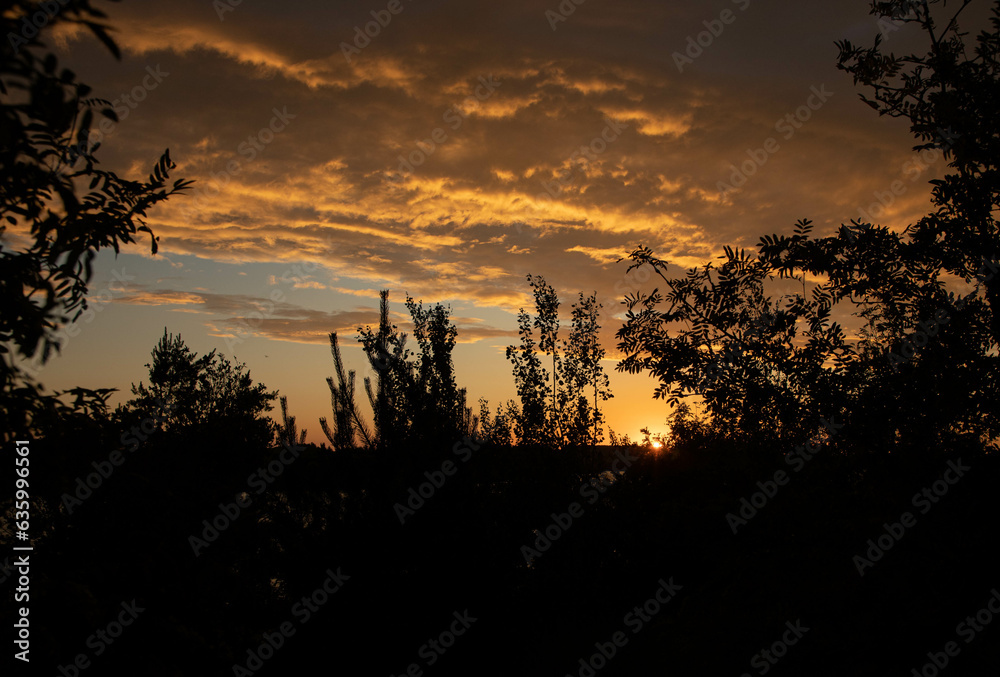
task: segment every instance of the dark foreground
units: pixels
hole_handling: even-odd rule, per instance
[[[36,497],[46,497],[51,513],[35,516],[31,576],[31,668],[36,674],[247,675],[347,674],[352,675],[833,675],[995,675],[1000,645],[1000,577],[996,559],[998,463],[994,453],[891,454],[859,471],[855,462],[833,451],[677,449],[659,456],[637,446],[593,452],[498,449],[450,439],[438,448],[336,453],[316,446],[254,453],[205,437],[197,443],[162,436],[146,440],[78,504],[63,497],[109,456],[87,431],[67,431],[63,439],[35,440],[31,451]],[[615,481],[586,483],[612,469],[621,472]],[[5,579],[5,596],[13,595],[17,573]]]

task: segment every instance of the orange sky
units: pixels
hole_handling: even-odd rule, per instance
[[[879,117],[860,101],[848,75],[836,70],[837,38],[868,45],[880,30],[864,3],[764,3],[757,0],[584,2],[563,17],[559,2],[478,3],[424,0],[357,2],[255,2],[132,0],[105,6],[125,56],[117,63],[88,35],[60,33],[64,63],[119,109],[120,122],[107,128],[98,155],[107,169],[144,176],[165,147],[179,165],[174,176],[198,181],[190,194],[157,209],[149,223],[160,238],[160,254],[151,258],[147,244],[99,258],[93,288],[99,310],[39,377],[47,387],[120,387],[145,378],[149,353],[166,325],[200,354],[214,348],[248,363],[254,378],[290,396],[291,409],[314,443],[323,439],[316,418],[330,414],[324,378],[333,372],[325,334],[340,331],[349,367],[365,370],[354,340],[357,326],[377,321],[377,290],[387,287],[405,330],[404,297],[451,304],[459,329],[456,367],[471,400],[513,398],[513,380],[503,349],[516,341],[515,313],[530,302],[525,273],[543,275],[561,294],[566,329],[576,292],[596,292],[605,304],[603,342],[612,358],[621,295],[644,286],[615,260],[640,243],[684,268],[709,261],[727,244],[750,248],[764,233],[789,232],[798,218],[811,218],[820,236],[891,196],[891,204],[871,217],[900,228],[928,211],[927,181],[940,174],[944,163],[917,160],[904,122]],[[609,404],[610,425],[637,438],[640,426],[664,431],[665,404],[651,400],[651,379],[618,375],[608,360],[615,397]],[[890,49],[905,49],[915,30],[907,26],[884,35]],[[255,311],[264,316],[238,344],[231,337]],[[899,196],[885,192],[898,179],[906,189]]]

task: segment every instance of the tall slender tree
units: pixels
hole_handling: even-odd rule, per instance
[[[372,447],[374,440],[357,407],[355,396],[355,384],[356,372],[351,370],[345,374],[337,333],[333,332],[329,336],[331,351],[334,363],[336,381],[330,376],[326,380],[330,392],[334,426],[332,431],[325,417],[319,419],[321,427],[334,450],[354,448],[358,435],[366,448]]]
[[[593,443],[604,436],[600,429],[601,416],[597,402],[611,397],[608,378],[603,372],[600,361],[604,354],[599,341],[599,307],[595,294],[586,297],[580,293],[578,302],[572,306],[572,327],[568,339],[559,340],[558,298],[553,288],[542,277],[528,275],[527,279],[534,292],[536,315],[534,319],[522,309],[518,316],[521,347],[509,346],[506,353],[513,366],[516,387],[521,403],[517,434],[520,442],[560,446]],[[552,370],[545,371],[538,353],[551,357]],[[589,404],[588,397],[592,385],[594,396],[594,407]],[[533,328],[540,332],[539,342],[534,341]],[[551,406],[545,405],[551,396]]]
[[[299,445],[304,444],[307,433],[306,428],[298,432],[295,416],[288,415],[288,405],[287,396],[281,396],[279,398],[282,421],[279,425],[277,433],[278,443],[285,446],[292,447]]]
[[[380,308],[378,329],[374,331],[369,327],[359,327],[359,340],[376,376],[374,386],[369,376],[364,379],[365,389],[373,411],[374,435],[373,444],[379,448],[396,447],[404,438],[408,430],[407,421],[406,400],[412,378],[408,358],[411,353],[406,347],[407,334],[399,332],[397,326],[390,323],[388,290],[381,290],[380,295]]]
[[[518,315],[518,323],[521,342],[519,347],[508,346],[506,350],[507,359],[512,363],[516,389],[520,402],[520,415],[516,420],[516,434],[520,444],[545,444],[550,441],[546,419],[547,375],[542,367],[537,351],[537,345],[533,338],[531,316],[521,308]]]
[[[562,380],[566,385],[566,401],[569,406],[567,428],[574,430],[574,443],[581,444],[587,441],[594,445],[603,440],[603,417],[599,403],[612,397],[608,376],[604,373],[601,361],[606,353],[599,340],[599,316],[601,305],[597,303],[596,292],[587,297],[580,291],[578,301],[572,307],[572,328],[568,340],[564,344],[564,376]],[[589,406],[586,399],[592,387],[594,405]]]
[[[533,325],[539,332],[538,348],[546,355],[551,355],[552,366],[551,373],[552,404],[549,418],[549,434],[559,438],[563,436],[558,400],[558,387],[564,384],[561,379],[560,358],[558,348],[559,321],[558,316],[559,300],[554,288],[545,281],[543,277],[528,274],[527,279],[534,293],[536,312]]]

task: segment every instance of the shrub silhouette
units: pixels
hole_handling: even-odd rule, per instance
[[[405,440],[410,443],[474,435],[478,421],[466,404],[466,390],[456,386],[452,356],[457,330],[449,318],[451,311],[439,303],[427,309],[408,296],[406,303],[412,320],[417,349],[415,354],[406,348],[407,335],[389,321],[388,289],[380,292],[380,318],[377,330],[367,327],[359,327],[359,341],[376,375],[374,385],[368,376],[363,380],[373,413],[373,432],[365,424],[355,401],[355,372],[344,370],[337,334],[329,334],[336,379],[327,378],[333,412],[333,429],[325,418],[320,419],[320,424],[334,449],[354,448],[358,437],[367,449],[396,449]]]

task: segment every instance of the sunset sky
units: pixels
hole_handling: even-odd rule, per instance
[[[542,275],[560,292],[565,330],[577,292],[598,293],[613,393],[607,415],[614,430],[636,437],[641,426],[664,432],[667,405],[652,399],[652,379],[618,374],[614,334],[621,323],[622,294],[644,287],[616,260],[641,243],[682,268],[700,264],[720,255],[723,244],[751,248],[762,234],[790,231],[798,218],[811,218],[821,236],[854,217],[902,228],[929,210],[927,181],[943,173],[944,161],[917,157],[905,122],[880,117],[861,102],[849,76],[836,68],[838,38],[869,46],[880,29],[865,2],[661,1],[466,2],[435,0],[331,2],[128,0],[97,5],[106,11],[125,56],[118,63],[87,33],[58,32],[64,63],[119,109],[120,122],[103,134],[101,164],[131,178],[144,177],[165,147],[179,166],[173,176],[197,181],[190,193],[156,208],[149,223],[160,239],[160,253],[150,256],[148,239],[118,255],[101,254],[91,287],[99,310],[38,377],[48,388],[119,387],[116,403],[147,373],[143,366],[166,325],[200,355],[214,348],[247,364],[254,379],[289,396],[291,412],[316,444],[324,440],[317,418],[331,415],[325,377],[333,373],[326,334],[340,332],[348,367],[370,375],[355,338],[358,325],[377,322],[378,290],[389,288],[399,326],[407,329],[405,297],[450,304],[459,332],[455,368],[471,402],[514,398],[513,377],[503,349],[517,340],[515,313],[532,304],[524,274]],[[889,49],[907,51],[917,29],[906,26],[883,36]],[[231,337],[253,312],[263,312],[252,333],[236,344]],[[903,186],[886,210],[871,212],[877,193],[887,196],[894,181]],[[750,169],[741,187],[723,192],[742,166]]]

